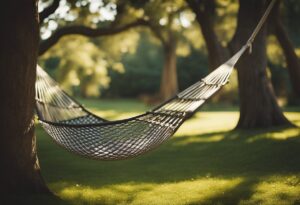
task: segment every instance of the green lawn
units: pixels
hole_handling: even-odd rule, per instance
[[[174,137],[157,149],[137,158],[123,161],[108,162],[88,160],[69,153],[56,145],[52,141],[39,126],[37,127],[38,145],[38,151],[43,175],[52,191],[58,195],[61,200],[40,197],[39,201],[58,202],[65,204],[146,204],[239,204],[300,204],[300,128],[280,128],[264,130],[238,131],[231,131],[238,119],[238,112],[233,108],[224,108],[222,112],[216,108],[205,107],[203,111],[198,113],[181,127]],[[111,119],[123,118],[143,112],[147,107],[136,101],[124,100],[108,101],[89,100],[82,102],[93,111],[102,116]],[[300,127],[300,113],[298,108],[286,111],[286,116]]]

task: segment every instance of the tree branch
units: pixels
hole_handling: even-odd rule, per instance
[[[54,13],[59,6],[60,0],[53,0],[52,4],[48,7],[46,8],[41,12],[39,14],[40,23],[41,23],[49,16]]]
[[[161,29],[157,28],[158,27],[154,25],[149,22],[148,21],[146,25],[150,28],[150,29],[155,36],[160,40],[162,44],[166,44],[166,40],[164,39],[163,35],[160,30]]]
[[[97,28],[96,29],[85,26],[76,25],[63,27],[58,29],[52,36],[45,40],[40,43],[39,51],[39,55],[40,55],[44,54],[47,50],[57,43],[63,36],[70,35],[81,35],[89,37],[97,37],[111,35],[117,34],[137,26],[144,26],[148,24],[144,19],[140,19],[131,23],[118,27]]]
[[[196,16],[196,20],[200,26],[201,32],[205,41],[208,52],[208,57],[210,71],[216,68],[228,59],[228,50],[222,46],[214,29],[214,18],[216,6],[216,4],[215,0],[186,0],[187,3]]]

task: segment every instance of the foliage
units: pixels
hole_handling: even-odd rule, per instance
[[[147,36],[145,33],[140,40],[137,49],[135,53],[128,53],[122,56],[122,60],[121,61],[124,66],[124,72],[119,72],[115,70],[110,70],[111,83],[109,88],[105,92],[105,96],[116,97],[137,97],[138,95],[147,93],[149,94],[153,94],[157,92],[159,88],[161,71],[162,67],[162,52],[160,48],[156,45],[152,43],[147,40]]]
[[[74,38],[70,37],[62,40],[59,46],[54,47],[52,51],[47,55],[51,55],[51,59],[59,59],[57,65],[59,68],[60,72],[57,72],[56,79],[64,89],[70,93],[77,93],[75,88],[78,86],[80,90],[77,90],[82,96],[90,97],[99,95],[99,86],[104,87],[108,86],[109,80],[107,73],[107,68],[106,62],[101,59],[101,51],[92,43],[86,39],[82,37],[78,37]],[[62,46],[65,49],[61,49]],[[102,51],[102,55],[106,55],[103,53]],[[60,58],[61,55],[64,58]]]
[[[109,87],[105,92],[105,96],[116,97],[136,97],[142,94],[156,94],[159,89],[162,66],[162,51],[159,46],[149,40],[149,34],[144,33],[138,44],[136,52],[134,53],[124,55],[122,61],[121,61],[124,66],[124,72],[120,72],[112,70],[109,73],[111,79],[111,83]],[[189,48],[191,53],[187,56],[179,56],[177,68],[178,73],[179,89],[182,90],[186,88],[203,77],[208,73],[207,65],[207,61],[204,54],[193,48]]]
[[[43,21],[41,27],[41,35],[42,39],[46,39],[50,37],[52,33],[56,31],[57,29],[67,25],[81,25],[90,26],[94,28],[98,26],[105,26],[111,23],[116,18],[117,14],[117,7],[118,1],[105,1],[101,0],[97,1],[89,0],[77,0],[73,1],[67,0],[60,0],[57,10]],[[39,2],[39,6],[40,10],[44,9],[52,2],[48,0],[44,1],[43,0]]]
[[[157,35],[146,28],[138,28],[118,35],[88,40],[79,36],[66,37],[58,44],[40,59],[40,63],[45,66],[50,73],[55,76],[67,91],[77,95],[92,97],[97,97],[101,94],[107,97],[135,97],[145,94],[154,94],[158,92],[160,83],[163,60],[162,43],[156,39]],[[65,25],[81,24],[96,27],[108,25],[112,23],[120,25],[142,17],[149,20],[153,26],[164,39],[168,39],[168,32],[172,31],[176,38],[177,44],[177,64],[179,87],[180,91],[199,79],[207,73],[207,56],[204,42],[198,24],[194,21],[195,16],[186,6],[184,1],[180,0],[172,1],[155,0],[151,1],[130,1],[126,2],[114,0],[102,1],[62,1],[58,10],[46,20],[42,27],[42,35],[47,37],[56,29]],[[282,98],[289,96],[291,92],[285,61],[283,54],[275,38],[271,36],[268,40],[268,54],[270,75],[277,95]],[[238,6],[238,0],[217,0],[215,31],[224,46],[232,38],[236,25],[236,17]],[[299,49],[299,43],[297,21],[299,2],[294,0],[284,2],[283,10],[286,24],[297,49]],[[233,76],[230,83],[218,97],[213,100],[217,102],[221,100],[230,103],[238,103],[237,78]],[[47,5],[46,0],[41,3]]]
[[[110,78],[108,75],[108,68],[121,72],[124,70],[123,65],[119,62],[123,53],[134,52],[138,36],[136,32],[128,32],[121,35],[115,36],[114,37],[92,40],[79,36],[75,36],[63,38],[60,42],[47,52],[40,60],[41,65],[44,65],[61,85],[63,89],[72,94],[87,97],[99,97],[101,89],[107,88],[110,82]],[[108,48],[106,49],[98,49],[100,48]]]
[[[222,44],[225,45],[229,42],[232,38],[233,37],[237,22],[236,17],[237,19],[238,5],[239,7],[238,2],[237,0],[219,0],[215,3],[217,3],[216,14],[217,14],[215,18],[217,27],[216,25],[215,29],[218,36],[218,39],[220,39]]]

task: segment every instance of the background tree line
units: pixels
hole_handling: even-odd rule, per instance
[[[42,56],[41,62],[62,84],[64,88],[73,94],[84,97],[97,97],[100,95],[104,97],[135,97],[146,94],[153,95],[159,92],[160,88],[160,78],[162,73],[163,63],[163,52],[162,45],[146,27],[139,27],[125,32],[116,36],[112,36],[95,39],[85,39],[78,36],[72,36],[72,38],[64,38],[52,49]],[[177,87],[181,90],[197,80],[208,72],[208,68],[213,69],[223,62],[229,57],[229,52],[221,45],[229,41],[233,34],[236,24],[235,20],[237,13],[238,1],[199,1],[198,4],[204,4],[206,13],[198,14],[202,34],[199,32],[196,18],[197,8],[202,6],[195,6],[196,1],[189,1],[190,8],[187,4],[179,16],[184,16],[184,21],[188,22],[188,28],[181,28],[180,34],[178,34],[183,42],[177,45],[177,55],[179,59],[177,63],[178,83]],[[297,89],[297,85],[292,86],[285,68],[286,64],[282,49],[278,40],[277,35],[273,35],[274,31],[269,31],[268,44],[267,50],[268,56],[268,68],[271,74],[271,79],[277,96],[288,101],[291,105],[296,102],[293,92],[293,88]],[[297,16],[297,2],[291,1],[286,1],[281,7],[282,19],[277,20],[286,24],[285,32],[287,31],[291,38],[292,42],[295,42],[295,48],[298,47],[297,37],[298,27],[294,26]],[[68,51],[72,50],[71,46],[78,47],[77,53],[83,51],[88,56],[95,55],[94,59],[96,58],[101,59],[102,64],[94,60],[87,60],[88,57],[77,56]],[[230,92],[226,92],[227,95],[221,95],[230,102],[237,102],[238,96],[229,94],[237,91],[237,83],[233,82],[236,86],[231,86]],[[95,69],[100,67],[103,69],[100,75],[95,75],[94,80],[91,79],[91,70]],[[81,67],[83,71],[73,73],[76,67]],[[130,82],[125,90],[123,89],[126,82]],[[103,52],[102,47],[108,48]],[[211,52],[212,57],[207,58]],[[91,45],[86,49],[85,45]],[[122,51],[117,49],[122,47]],[[213,47],[217,47],[215,52]],[[236,81],[236,77],[231,80]],[[64,54],[61,48],[64,48]],[[205,35],[207,40],[204,41]],[[209,45],[213,43],[217,45]],[[172,91],[166,91],[172,93]]]

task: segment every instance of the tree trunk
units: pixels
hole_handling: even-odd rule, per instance
[[[37,1],[33,0],[11,0],[1,2],[0,13],[1,28],[0,37],[1,44],[0,49],[1,87],[0,87],[2,109],[0,117],[1,126],[0,147],[0,190],[1,194],[21,194],[44,193],[50,193],[41,176],[36,150],[36,139],[34,133],[34,123],[33,112],[35,101],[35,78],[38,48],[39,33],[37,7]]]
[[[279,10],[274,23],[274,33],[283,51],[285,57],[290,78],[294,96],[298,98],[300,98],[300,62],[295,52],[294,48],[282,23],[279,14]]]
[[[266,30],[264,26],[257,36],[253,44],[252,53],[250,54],[245,54],[237,65],[239,86],[240,106],[240,117],[236,128],[256,128],[290,124],[288,120],[284,116],[279,106],[278,106],[272,85],[266,74],[267,59],[266,52]],[[232,43],[233,47],[239,47],[244,43],[245,43],[262,15],[264,10],[265,1],[259,0],[240,0],[240,6],[238,16],[238,23],[236,32]]]
[[[164,49],[164,65],[162,73],[160,88],[160,99],[165,100],[173,96],[177,93],[178,89],[177,71],[176,64],[177,57],[176,56],[176,40],[171,40],[173,39],[172,37],[166,41],[163,45]]]
[[[201,31],[205,41],[208,53],[208,60],[209,68],[211,71],[215,69],[227,60],[228,60],[228,53],[227,49],[222,46],[217,37],[214,30],[214,21],[213,17],[215,12],[215,0],[206,0],[200,1],[192,0],[188,0],[187,3],[188,3],[190,8],[192,9],[196,16],[196,19],[201,29]]]

